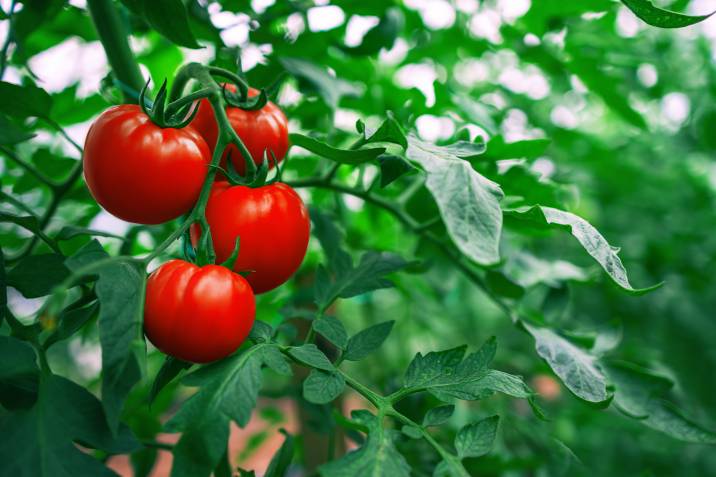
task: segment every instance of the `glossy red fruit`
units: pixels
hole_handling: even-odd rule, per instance
[[[256,164],[260,164],[263,159],[264,151],[267,151],[267,161],[273,167],[273,158],[268,151],[272,151],[279,163],[285,156],[289,147],[288,134],[288,122],[286,117],[279,107],[269,101],[262,109],[254,111],[249,111],[233,107],[226,108],[226,113],[232,127],[243,141]],[[203,99],[200,103],[197,114],[191,124],[204,138],[213,151],[218,135],[218,128],[213,110],[207,99]],[[237,147],[231,144],[222,155],[222,164],[225,164],[226,158],[229,153],[235,168],[242,175],[245,171],[245,162]],[[250,87],[249,92],[250,97],[256,96],[260,92]],[[228,90],[235,92],[237,88],[231,84],[225,85]]]
[[[250,272],[246,277],[255,293],[261,293],[274,289],[288,280],[300,266],[307,250],[310,232],[310,220],[308,212],[302,200],[292,188],[282,183],[276,183],[256,188],[241,186],[231,186],[226,182],[216,182],[213,187],[206,209],[206,214],[218,262],[226,260],[234,250],[236,238],[240,236],[240,250],[233,270]],[[192,240],[195,245],[198,241],[200,230],[196,224],[191,231]]]
[[[197,200],[208,170],[207,166],[211,160],[211,152],[203,138],[190,126],[181,129],[161,128],[153,123],[138,105],[119,105],[111,108],[102,113],[90,128],[86,139],[83,160],[84,174],[89,190],[97,202],[111,214],[126,221],[144,224],[157,224],[171,220],[189,211]]]
[[[182,260],[170,260],[152,273],[147,281],[144,317],[144,327],[146,335],[157,348],[167,354],[186,361],[201,363],[217,360],[230,355],[242,344],[249,334],[255,318],[255,297],[245,278],[220,265],[208,265],[200,267]]]

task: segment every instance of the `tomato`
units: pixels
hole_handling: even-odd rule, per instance
[[[276,183],[256,188],[241,186],[232,186],[223,181],[214,183],[207,205],[206,214],[218,262],[226,260],[231,254],[235,246],[236,238],[240,237],[239,255],[234,267],[235,271],[248,271],[247,279],[256,294],[274,289],[289,279],[299,267],[306,253],[310,232],[310,220],[307,209],[298,194],[290,187],[282,183]],[[198,241],[200,229],[196,224],[191,231],[192,240],[195,245]]]
[[[152,273],[147,281],[144,317],[145,334],[155,346],[165,353],[186,361],[201,363],[217,360],[230,355],[242,344],[249,334],[255,318],[255,298],[250,286],[244,278],[224,267],[217,265],[198,266],[182,260],[170,260]]]
[[[273,166],[273,160],[271,154],[267,151],[272,151],[277,161],[281,161],[285,156],[289,147],[288,134],[288,121],[281,109],[272,102],[268,102],[262,109],[254,111],[249,111],[234,107],[226,107],[226,113],[232,127],[244,143],[256,164],[260,164],[266,151],[268,164]],[[197,113],[191,124],[201,134],[212,149],[215,147],[218,135],[218,128],[212,107],[207,99],[203,99],[200,103]],[[244,158],[234,144],[228,146],[222,158],[222,164],[224,164],[229,153],[234,166],[240,174],[244,174],[245,170]],[[258,95],[258,90],[249,88],[249,97]],[[236,87],[231,84],[225,84],[226,89],[236,92]]]
[[[157,224],[171,220],[189,211],[197,200],[208,170],[207,166],[211,161],[211,151],[202,137],[191,126],[180,129],[161,128],[153,123],[138,105],[119,105],[111,108],[102,113],[90,128],[86,139],[83,159],[84,173],[89,190],[97,202],[111,214],[126,221],[144,224]]]

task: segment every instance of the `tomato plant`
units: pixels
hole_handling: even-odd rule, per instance
[[[276,183],[256,188],[241,186],[230,186],[228,182],[221,181],[214,184],[206,209],[206,215],[218,261],[225,261],[231,254],[239,237],[240,241],[238,257],[233,268],[238,272],[247,272],[246,278],[256,294],[274,289],[288,280],[299,269],[307,250],[310,231],[310,222],[308,211],[297,193],[284,183]],[[193,243],[198,243],[200,228],[196,225],[192,232]]]
[[[710,134],[716,75],[712,17],[703,2],[482,0],[385,2],[170,0],[0,1],[0,436],[0,476],[234,477],[265,476],[608,476],[716,474],[716,385],[713,381],[716,301],[713,139]]]
[[[223,267],[212,265],[201,267],[179,260],[172,260],[164,264],[150,275],[147,282],[144,324],[146,335],[154,345],[167,354],[186,361],[204,363],[223,358],[233,353],[246,339],[253,324],[255,313],[255,300],[250,287],[244,278]]]

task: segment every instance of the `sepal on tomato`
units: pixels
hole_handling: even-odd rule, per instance
[[[168,117],[166,116],[168,91],[166,78],[163,82],[153,102],[146,99],[146,92],[152,79],[148,79],[139,95],[139,104],[145,114],[151,119],[153,123],[162,128],[171,128],[180,129],[185,127],[191,123],[195,117],[198,111],[198,103],[190,103],[180,109],[175,113]]]

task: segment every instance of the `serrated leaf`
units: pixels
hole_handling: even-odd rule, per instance
[[[459,431],[455,439],[455,445],[459,458],[472,457],[480,457],[490,452],[496,436],[499,420],[499,416],[492,416],[464,427]]]
[[[570,391],[580,398],[590,402],[598,403],[606,401],[609,397],[606,387],[606,378],[597,365],[596,358],[550,329],[523,323],[524,327],[534,338],[537,352],[549,365],[555,373],[564,383]]]
[[[345,381],[342,375],[336,371],[327,372],[316,369],[312,369],[308,376],[303,383],[303,396],[309,402],[316,404],[326,404],[332,401],[342,394],[345,387]]]
[[[341,164],[357,165],[372,161],[382,154],[387,150],[383,147],[358,149],[342,149],[336,148],[309,136],[297,133],[291,133],[289,136],[290,142],[294,145],[301,147],[320,156]]]
[[[490,265],[499,262],[499,245],[502,226],[502,212],[498,202],[504,197],[499,185],[489,180],[474,170],[469,162],[460,159],[462,154],[469,155],[463,146],[442,147],[429,144],[410,135],[408,142],[407,157],[421,165],[427,175],[426,185],[436,202],[450,237],[460,251],[469,258],[482,265]]]
[[[437,426],[442,424],[446,422],[452,415],[454,411],[455,407],[454,405],[446,405],[440,406],[430,409],[426,414],[423,419],[422,425],[426,427],[431,426]]]
[[[661,28],[680,28],[695,24],[707,19],[714,14],[714,12],[704,15],[692,16],[678,13],[656,7],[651,0],[621,0],[634,14],[648,24],[654,26]]]
[[[342,322],[333,316],[324,316],[313,321],[312,326],[315,331],[341,350],[345,349],[348,342],[348,335]]]
[[[7,281],[8,285],[14,287],[27,298],[35,298],[45,296],[51,293],[54,287],[60,284],[63,280],[69,276],[69,271],[64,263],[65,257],[59,254],[53,253],[48,254],[32,255],[25,257],[21,260],[11,269],[7,272]]]
[[[107,425],[100,402],[85,389],[64,378],[43,372],[39,378],[38,397],[34,405],[29,409],[3,415],[0,419],[0,426],[3,430],[3,444],[0,448],[3,475],[11,475],[19,477],[75,477],[81,475],[104,476],[111,477],[116,475],[99,461],[75,447],[74,442],[78,442],[87,447],[101,449],[110,453],[129,453],[139,446],[128,428],[123,425],[119,426],[115,437]],[[36,444],[28,446],[28,441]]]
[[[305,344],[298,347],[293,347],[288,350],[288,353],[297,360],[309,366],[326,371],[332,371],[335,369],[333,365],[323,352],[319,350],[317,346],[313,344]]]
[[[393,327],[395,321],[387,321],[370,327],[363,330],[351,337],[348,341],[343,357],[345,360],[356,361],[361,360],[379,348],[387,338]]]
[[[646,288],[636,289],[632,287],[628,279],[627,272],[618,255],[618,251],[611,246],[598,230],[585,220],[571,213],[550,207],[539,206],[521,208],[505,211],[514,217],[525,220],[539,227],[557,226],[562,227],[567,227],[580,244],[591,257],[595,259],[612,280],[622,289],[633,294],[640,295],[659,288],[661,284]]]
[[[338,460],[330,462],[319,467],[319,474],[324,477],[351,477],[360,476],[383,477],[409,477],[411,470],[404,457],[398,452],[393,441],[392,431],[385,429],[379,419],[368,411],[362,410],[352,412],[352,418],[368,428],[368,435],[364,444],[358,449],[347,454]]]
[[[276,344],[261,343],[233,355],[228,358],[208,365],[186,375],[182,381],[186,385],[199,387],[198,392],[188,399],[166,426],[171,431],[183,431],[182,437],[174,450],[174,464],[172,470],[172,477],[208,475],[216,466],[223,454],[228,441],[230,421],[234,421],[243,428],[249,421],[257,400],[262,378],[261,367],[275,361],[284,360]]]

